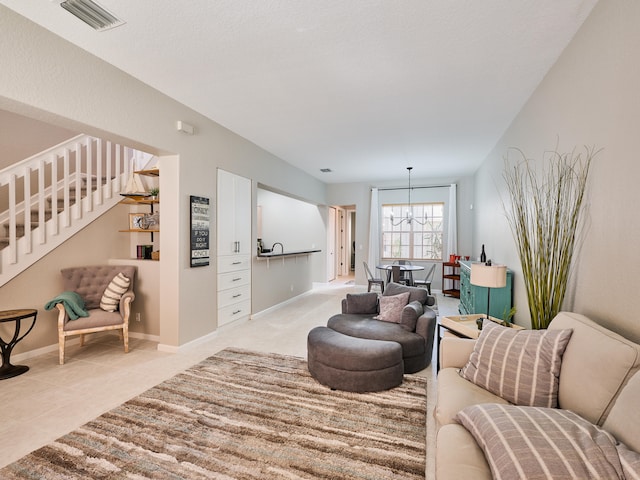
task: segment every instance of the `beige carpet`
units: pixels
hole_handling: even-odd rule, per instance
[[[402,385],[390,391],[366,394],[333,391],[317,383],[309,374],[304,360],[294,357],[228,348],[59,439],[0,470],[1,479],[97,479],[212,479],[410,479],[425,478],[426,378],[407,375]]]

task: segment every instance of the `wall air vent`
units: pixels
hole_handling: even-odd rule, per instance
[[[125,22],[114,15],[101,6],[91,0],[66,0],[60,3],[60,6],[96,30],[101,31],[111,29],[124,24]]]

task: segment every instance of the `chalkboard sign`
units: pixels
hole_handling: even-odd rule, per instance
[[[190,267],[197,267],[209,265],[210,238],[210,212],[209,199],[205,197],[190,196],[190,220],[191,240]]]

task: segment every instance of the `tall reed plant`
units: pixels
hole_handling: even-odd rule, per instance
[[[509,150],[505,158],[504,176],[510,199],[510,205],[504,205],[520,258],[533,329],[545,329],[560,310],[565,296],[583,206],[583,202],[591,161],[598,152],[593,148],[585,148],[584,154],[550,152],[544,156],[540,171],[536,171],[536,164],[519,149],[514,148]]]

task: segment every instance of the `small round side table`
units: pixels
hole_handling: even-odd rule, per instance
[[[0,311],[0,323],[15,321],[15,331],[11,340],[7,342],[0,337],[0,347],[2,358],[2,365],[0,368],[0,380],[14,377],[22,374],[28,371],[30,367],[23,365],[19,365],[15,366],[10,363],[10,359],[11,353],[16,344],[20,341],[32,330],[35,325],[37,314],[37,309],[18,309],[12,310]],[[21,325],[21,320],[32,318],[32,324],[23,335],[20,335]]]

